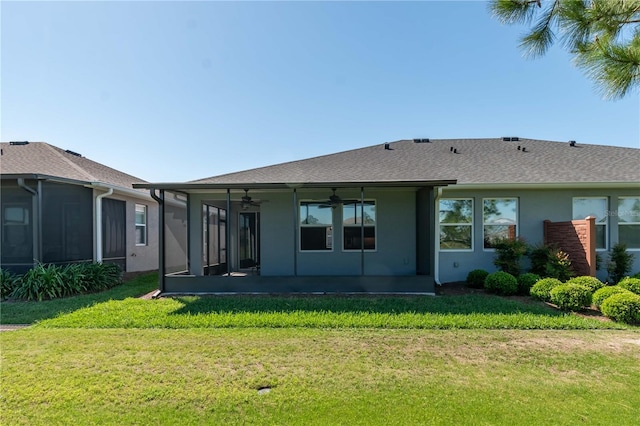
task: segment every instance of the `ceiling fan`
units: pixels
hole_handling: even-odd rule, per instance
[[[323,202],[319,205],[319,208],[335,208],[346,203],[348,203],[346,204],[358,202],[360,200],[344,200],[336,194],[336,188],[332,188],[332,194],[327,201]]]
[[[246,210],[250,207],[255,206],[259,206],[261,202],[253,201],[252,200],[252,196],[251,198],[248,194],[248,189],[244,189],[245,193],[245,194],[241,199],[241,208],[242,210]]]

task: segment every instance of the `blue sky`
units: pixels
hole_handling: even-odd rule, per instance
[[[517,46],[518,38],[526,28],[504,26],[490,16],[485,2],[75,2],[1,2],[1,140],[45,141],[149,181],[183,181],[409,138],[482,138],[509,135],[532,138],[640,148],[640,97],[637,92],[619,101],[603,101],[591,81],[572,65],[570,56],[556,46],[543,59],[525,60]]]

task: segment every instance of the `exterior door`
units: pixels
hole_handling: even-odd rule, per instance
[[[104,198],[102,201],[102,210],[103,262],[108,263],[115,263],[121,266],[122,270],[126,272],[126,204],[124,201]]]
[[[258,267],[260,265],[259,232],[260,223],[259,218],[259,212],[239,212],[239,265],[241,269]]]

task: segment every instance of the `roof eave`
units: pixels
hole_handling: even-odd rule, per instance
[[[462,183],[447,187],[446,191],[492,190],[529,189],[627,189],[640,189],[640,182],[547,182],[545,183]]]
[[[146,189],[171,190],[189,191],[192,190],[215,190],[238,189],[285,189],[318,188],[343,188],[366,187],[407,187],[442,186],[455,185],[457,181],[453,180],[422,180],[400,181],[395,180],[383,181],[356,181],[346,182],[342,181],[328,182],[267,182],[233,183],[173,183],[169,182],[163,183],[137,183],[133,184],[133,188]]]

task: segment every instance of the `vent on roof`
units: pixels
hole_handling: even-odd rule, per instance
[[[65,152],[71,155],[78,156],[76,157],[81,157],[81,154],[78,153],[70,150],[65,150]]]
[[[30,143],[27,141],[12,141],[11,140],[10,145],[27,145]]]
[[[569,140],[569,144],[571,147],[575,147],[576,146],[576,142],[575,140],[571,140],[570,142]]]
[[[522,152],[528,152],[526,148],[527,147],[522,147]]]
[[[519,141],[519,137],[503,137],[502,140],[505,141]]]
[[[430,139],[428,138],[423,138],[421,139],[413,139],[413,142],[416,143],[430,143]]]
[[[385,143],[384,145],[384,149],[387,150],[392,150],[392,148],[391,148],[389,143]]]

